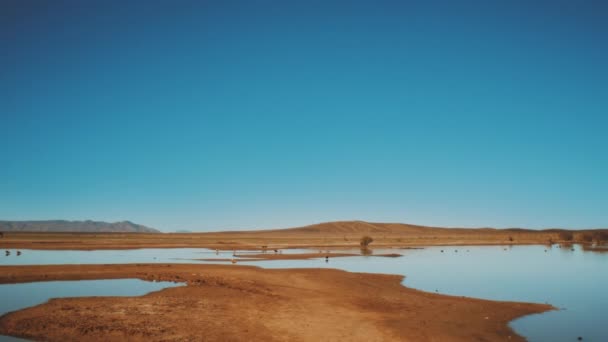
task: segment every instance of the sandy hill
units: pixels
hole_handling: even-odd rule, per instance
[[[300,227],[282,229],[264,230],[253,231],[252,233],[298,234],[343,234],[347,235],[354,234],[392,234],[415,233],[427,233],[433,231],[437,232],[442,231],[452,231],[456,229],[463,232],[469,229],[431,227],[418,225],[399,223],[377,223],[361,221],[335,221],[321,223]],[[494,229],[488,228],[483,228],[474,230],[478,231],[494,231]]]
[[[374,223],[362,221],[338,221],[334,222],[326,222],[302,227],[283,229],[284,232],[303,233],[338,233],[342,234],[361,233],[386,233],[409,232],[413,232],[428,229],[428,227],[407,224],[391,223]]]
[[[0,221],[0,231],[11,232],[114,232],[160,233],[158,230],[128,221],[124,221],[112,223],[97,221],[93,221],[89,220],[85,221],[48,220],[46,221]]]
[[[417,225],[402,223],[379,223],[360,221],[336,221],[321,223],[300,227],[282,229],[264,230],[253,231],[254,234],[260,234],[265,233],[279,235],[310,235],[314,234],[337,235],[377,234],[392,235],[443,235],[447,234],[454,235],[465,235],[520,234],[545,234],[552,233],[556,234],[568,230],[559,228],[543,229],[507,228],[490,228],[486,227],[476,228],[437,227]],[[575,231],[579,233],[597,231],[608,231],[605,229],[595,229],[593,230],[586,229]]]

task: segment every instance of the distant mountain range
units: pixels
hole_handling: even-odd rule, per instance
[[[88,220],[84,221],[49,220],[45,221],[0,221],[0,231],[11,232],[123,232],[152,233],[161,233],[156,229],[133,223],[129,221],[124,221],[112,223]]]

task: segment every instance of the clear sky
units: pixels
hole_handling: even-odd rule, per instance
[[[360,220],[468,227],[608,227],[608,2],[604,1],[187,1],[68,1],[2,0],[0,6],[0,220],[58,219],[129,220],[168,231],[287,227],[332,220]]]

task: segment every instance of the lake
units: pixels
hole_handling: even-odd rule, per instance
[[[608,253],[599,253],[584,251],[578,246],[563,248],[543,246],[451,246],[420,249],[403,249],[373,250],[376,254],[397,252],[405,256],[398,258],[365,256],[342,258],[331,258],[327,264],[324,259],[302,260],[282,260],[238,263],[269,268],[335,268],[356,272],[399,274],[406,276],[404,285],[431,292],[498,300],[534,302],[552,304],[561,310],[517,319],[511,325],[517,332],[532,341],[575,341],[579,335],[586,341],[608,341],[608,331],[604,328],[605,310],[608,306],[608,291],[603,290],[608,281]],[[99,263],[195,262],[189,259],[206,258],[231,258],[232,252],[218,252],[202,249],[143,249],[137,250],[102,251],[36,251],[24,250],[22,255],[17,257],[13,250],[9,257],[0,256],[0,265]]]

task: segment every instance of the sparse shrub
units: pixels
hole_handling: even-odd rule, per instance
[[[564,231],[559,233],[559,239],[563,241],[572,241],[574,238],[574,234],[570,231]]]
[[[362,248],[366,248],[373,242],[373,238],[369,236],[366,235],[366,236],[361,237],[360,241],[360,245]]]

